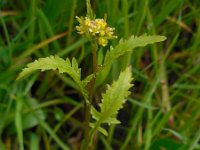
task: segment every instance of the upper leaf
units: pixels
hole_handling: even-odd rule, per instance
[[[96,123],[92,123],[92,127],[93,126],[97,129],[99,128],[102,123],[115,124],[120,123],[116,118],[116,116],[120,108],[122,108],[123,105],[126,100],[126,99],[130,93],[128,90],[132,87],[131,80],[132,82],[132,77],[131,68],[129,67],[127,67],[125,71],[121,72],[119,77],[117,81],[113,82],[114,83],[110,86],[108,88],[106,92],[107,93],[102,94],[102,102],[103,103],[99,104],[100,108],[100,112],[98,112],[93,106],[91,112],[92,116],[96,121]]]
[[[86,90],[85,87],[90,80],[92,79],[93,75],[91,75],[85,79],[86,80],[81,81],[81,70],[82,69],[78,68],[78,64],[75,58],[72,59],[72,64],[69,59],[66,59],[66,61],[63,59],[57,56],[51,56],[49,57],[43,58],[39,58],[39,59],[32,62],[27,65],[27,68],[24,68],[17,78],[17,80],[20,79],[25,76],[28,75],[37,70],[45,71],[48,70],[58,70],[60,74],[61,73],[67,73],[77,84],[79,88],[79,89],[85,98],[86,100],[88,97],[88,95]]]
[[[114,48],[110,47],[112,48],[108,51],[107,51],[104,62],[104,66],[106,66],[110,65],[113,61],[114,60],[119,57],[125,54],[126,52],[131,51],[135,48],[138,47],[143,47],[149,44],[152,44],[158,42],[164,41],[166,38],[165,36],[161,36],[155,35],[149,36],[145,34],[144,35],[137,37],[132,36],[127,40],[121,40],[118,45]]]

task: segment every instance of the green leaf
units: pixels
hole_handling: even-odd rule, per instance
[[[106,130],[99,126],[97,129],[99,130],[97,131],[99,131],[106,136],[108,135],[108,132]],[[90,126],[91,128],[95,128],[95,124],[94,123],[90,123]]]
[[[68,70],[71,66],[71,64],[69,60],[67,59],[66,61],[61,58],[57,56],[52,56],[44,58],[39,58],[39,59],[34,61],[34,62],[29,63],[27,66],[27,68],[24,68],[17,78],[17,80],[21,79],[22,78],[27,75],[28,75],[37,70],[45,71],[48,70],[56,70],[56,68],[59,72],[60,73],[69,72]]]
[[[113,48],[112,46],[110,49],[111,50],[108,50],[105,57],[104,62],[97,77],[97,81],[96,85],[98,86],[103,83],[110,72],[110,69],[113,62],[115,60],[126,53],[130,51],[131,51],[135,50],[133,49],[139,47],[143,47],[149,44],[152,44],[158,42],[164,41],[167,38],[164,36],[155,35],[149,36],[145,34],[143,35],[138,37],[134,36],[131,36],[129,39],[125,40],[122,39],[120,40],[118,45]]]
[[[127,40],[120,40],[119,44],[114,48],[111,47],[109,51],[107,51],[104,62],[104,66],[106,66],[111,65],[114,60],[119,57],[125,54],[126,52],[131,51],[135,48],[138,47],[143,47],[149,44],[152,44],[158,42],[164,41],[166,38],[165,36],[161,36],[155,35],[149,36],[145,34],[143,35],[138,37],[132,36]]]
[[[19,142],[20,148],[20,150],[24,150],[24,144],[23,133],[22,120],[22,116],[21,112],[22,110],[23,102],[21,97],[17,97],[17,99],[19,102],[17,103],[15,115],[15,124],[17,132]]]
[[[108,86],[106,93],[102,94],[102,103],[99,104],[100,108],[100,112],[99,112],[93,107],[92,106],[91,112],[93,119],[97,121],[90,127],[97,129],[101,132],[103,130],[100,128],[102,123],[112,124],[116,124],[120,123],[117,119],[116,117],[120,108],[122,108],[124,103],[125,103],[127,97],[129,96],[130,92],[128,91],[132,86],[132,84],[130,82],[132,81],[132,77],[131,68],[129,67],[127,67],[125,71],[121,72],[119,77],[117,81],[113,82],[114,83],[110,86]],[[104,132],[103,135],[105,132],[104,130]]]
[[[39,58],[39,59],[32,62],[27,65],[27,68],[24,68],[17,78],[17,80],[18,80],[36,71],[37,70],[45,71],[48,70],[58,70],[59,73],[66,73],[75,81],[79,88],[80,93],[81,92],[85,99],[89,98],[88,97],[88,94],[86,89],[85,88],[85,87],[87,84],[93,77],[93,75],[88,76],[87,78],[82,81],[81,80],[81,70],[82,69],[78,68],[78,64],[75,58],[72,59],[72,64],[68,58],[65,60],[57,56],[51,56],[49,57],[43,58]]]
[[[170,132],[176,137],[184,143],[188,142],[187,141],[187,138],[183,135],[182,134],[177,132],[177,131],[171,129],[165,128],[162,129],[169,132]]]

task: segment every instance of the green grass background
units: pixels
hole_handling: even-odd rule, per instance
[[[132,65],[135,85],[132,89],[132,93],[118,117],[122,124],[109,128],[109,137],[99,135],[96,141],[96,150],[161,150],[200,150],[200,34],[200,0],[194,0],[92,0],[92,6],[97,18],[103,18],[106,13],[109,25],[115,27],[118,37],[127,38],[133,35],[138,36],[146,33],[150,35],[157,34],[167,36],[167,41],[142,48],[135,49],[132,53],[127,54],[114,63],[106,79],[104,74],[97,82],[97,92],[95,96],[96,102],[100,100],[100,93],[105,90],[105,84],[110,83],[118,77],[120,71],[130,64]],[[82,75],[85,76],[91,72],[92,68],[90,43],[75,32],[76,23],[75,16],[86,16],[85,0],[0,0],[0,150],[43,150],[78,149],[82,138],[83,107],[82,98],[76,91],[76,85],[69,77],[53,72],[38,73],[19,81],[15,80],[18,74],[27,63],[37,58],[52,55],[58,55],[62,57],[76,58],[82,68]],[[108,47],[98,49],[98,63],[101,64]],[[109,43],[115,46],[119,38]]]

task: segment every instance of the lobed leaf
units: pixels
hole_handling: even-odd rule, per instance
[[[132,68],[128,67],[124,70],[126,71],[121,72],[119,77],[117,81],[113,82],[114,83],[110,86],[108,86],[106,93],[102,94],[102,102],[99,104],[100,108],[100,112],[99,112],[93,107],[92,106],[91,112],[93,119],[97,121],[94,123],[90,126],[96,129],[100,129],[99,131],[101,132],[102,128],[100,128],[102,123],[112,124],[116,124],[120,123],[117,119],[116,117],[120,108],[122,108],[124,103],[125,103],[127,97],[129,96],[130,92],[128,91],[132,86],[131,82],[132,80],[132,76],[131,69]]]
[[[17,78],[17,80],[18,80],[32,73],[37,70],[45,71],[48,70],[56,70],[56,68],[59,72],[60,73],[68,72],[68,71],[67,67],[68,68],[70,67],[70,63],[69,60],[66,61],[62,59],[57,56],[52,56],[44,58],[39,58],[39,59],[34,61],[34,62],[29,63],[27,66],[27,68],[24,68]]]
[[[132,36],[127,40],[120,40],[119,44],[114,48],[111,47],[109,51],[107,51],[104,62],[104,66],[106,66],[111,65],[114,60],[119,57],[125,54],[126,52],[131,51],[135,48],[138,47],[143,47],[149,44],[152,44],[158,42],[164,41],[166,38],[165,36],[161,36],[155,35],[149,36],[145,34],[143,35],[138,37]]]
[[[48,70],[58,70],[59,73],[67,73],[76,83],[79,87],[79,89],[86,100],[88,98],[88,94],[86,88],[85,90],[85,86],[89,83],[93,76],[92,74],[82,81],[81,80],[81,70],[82,69],[78,68],[78,64],[75,58],[72,59],[72,64],[68,58],[65,60],[57,56],[51,56],[49,57],[43,58],[39,58],[39,59],[34,61],[34,62],[29,63],[26,68],[24,68],[17,78],[17,80],[18,80],[36,71],[37,70],[45,71]]]

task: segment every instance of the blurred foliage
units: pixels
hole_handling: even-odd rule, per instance
[[[108,132],[108,137],[98,136],[96,140],[96,149],[118,149],[122,150],[139,149],[175,149],[186,150],[199,149],[200,131],[200,101],[199,103],[200,91],[200,1],[196,0],[164,0],[160,1],[152,0],[96,0],[91,2],[93,9],[98,18],[103,18],[106,13],[109,25],[116,28],[117,35],[126,39],[132,35],[138,36],[146,33],[149,35],[159,34],[167,37],[167,41],[159,44],[148,46],[144,48],[137,48],[133,53],[129,52],[118,61],[114,61],[112,67],[107,70],[108,80],[102,80],[106,74],[102,75],[101,82],[97,85],[96,90],[95,100],[98,104],[100,98],[99,92],[105,91],[104,83],[109,83],[118,77],[120,71],[124,69],[128,64],[132,64],[135,83],[130,99],[125,105],[119,116],[122,124],[112,127]],[[7,0],[0,0],[0,119],[0,150],[27,149],[33,150],[44,149],[78,149],[82,136],[83,105],[81,97],[74,89],[74,83],[69,77],[52,72],[42,74],[38,74],[20,81],[15,80],[18,74],[27,63],[37,58],[52,55],[57,55],[65,59],[67,57],[71,58],[75,57],[82,69],[82,76],[85,77],[92,72],[90,67],[92,54],[90,43],[75,33],[75,26],[78,24],[74,16],[86,16],[86,10],[85,2],[81,0],[59,0],[55,1],[51,0],[15,0],[11,1]],[[103,65],[103,59],[109,47],[105,47],[98,50],[98,63]],[[113,40],[110,44],[115,47],[117,40]],[[185,139],[181,141],[180,136]]]

